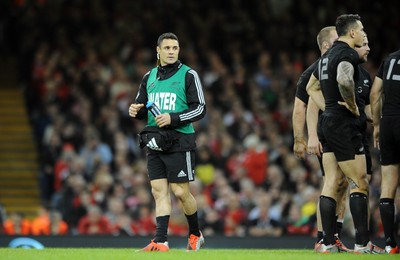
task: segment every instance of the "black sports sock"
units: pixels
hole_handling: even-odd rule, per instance
[[[340,239],[341,236],[341,233],[343,225],[343,223],[339,221],[336,221],[336,233]]]
[[[321,195],[319,204],[320,208],[321,218],[324,234],[324,244],[327,245],[335,244],[335,240],[334,236],[335,230],[335,224],[336,218],[335,219],[336,206],[336,202],[333,198]]]
[[[350,209],[352,216],[354,224],[355,230],[355,236],[356,244],[361,245],[365,247],[370,240],[369,236],[368,221],[368,199],[367,195],[357,192],[353,192],[355,193],[350,194]]]
[[[338,232],[337,229],[337,225],[338,215],[335,215],[335,234],[339,233]]]
[[[317,242],[321,241],[323,238],[323,231],[318,231],[317,234]]]
[[[189,235],[192,234],[197,235],[195,236],[200,236],[200,233],[198,223],[198,221],[197,210],[194,214],[190,215],[185,215],[187,219],[189,227]]]
[[[156,217],[156,224],[157,222],[156,230],[156,234],[154,240],[154,242],[158,243],[159,242],[166,242],[167,240],[167,234],[168,226],[170,215],[165,215],[167,216],[162,216]]]
[[[394,199],[386,198],[381,198],[380,201],[379,206],[381,218],[383,225],[385,237],[386,241],[385,240],[386,245],[388,245],[392,247],[396,247],[396,242],[394,234],[395,211],[394,203]]]

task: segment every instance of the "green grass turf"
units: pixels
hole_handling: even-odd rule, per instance
[[[311,250],[277,250],[241,249],[202,249],[197,252],[187,252],[183,249],[172,249],[168,252],[161,253],[159,252],[137,252],[137,249],[120,249],[98,248],[47,248],[42,250],[30,249],[19,249],[0,248],[0,260],[6,259],[19,260],[39,259],[42,260],[55,260],[70,259],[77,260],[128,259],[168,259],[177,260],[182,259],[193,260],[197,259],[206,260],[219,259],[217,260],[244,259],[249,259],[253,260],[260,259],[266,260],[267,259],[278,260],[285,259],[302,259],[306,260],[321,259],[358,259],[356,260],[370,259],[399,259],[399,255],[376,255],[338,254],[319,254],[315,253]]]

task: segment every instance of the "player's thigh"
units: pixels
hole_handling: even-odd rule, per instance
[[[184,151],[182,152],[176,152],[163,155],[163,161],[166,166],[167,175],[169,183],[182,183],[189,182],[194,180],[194,174],[195,156],[194,151]]]
[[[323,165],[325,173],[324,180],[323,192],[325,195],[329,195],[335,198],[336,200],[337,188],[337,179],[340,178],[341,173],[338,166],[334,153],[330,152],[328,153],[323,153]]]
[[[164,179],[159,179],[151,180],[150,182],[151,186],[151,190],[153,195],[156,200],[163,197],[168,197],[169,195],[169,187],[167,179],[163,178]]]
[[[398,187],[399,176],[400,164],[397,164],[393,165],[389,165],[381,166],[382,177],[381,184],[381,198],[394,198],[396,193],[397,185]]]
[[[339,162],[339,165],[344,174],[347,178],[349,181],[350,186],[350,190],[351,192],[355,192],[368,193],[369,188],[369,184],[367,179],[366,168],[365,155],[361,154],[363,155],[355,155],[355,159],[341,162]]]
[[[148,175],[150,180],[163,179],[167,179],[166,165],[163,161],[162,157],[162,153],[154,152],[149,152],[147,156],[147,163]]]

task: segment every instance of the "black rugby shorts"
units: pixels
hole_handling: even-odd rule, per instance
[[[380,133],[379,140],[380,144],[381,160],[381,165],[387,165],[396,164],[400,163],[400,117],[392,116],[385,116],[381,118],[380,125]]]
[[[160,152],[152,152],[148,153],[147,157],[147,161],[148,175],[150,180],[161,179],[165,178],[171,183],[181,183],[185,182],[194,181],[194,174],[195,152],[193,151],[181,152],[164,153]]]
[[[364,146],[362,142],[362,136],[359,130],[359,123],[358,119],[350,117],[340,115],[332,114],[325,114],[325,113],[321,115],[321,128],[323,140],[322,144],[324,153],[327,152],[333,152],[338,162],[350,160],[354,159],[356,154],[364,154]]]

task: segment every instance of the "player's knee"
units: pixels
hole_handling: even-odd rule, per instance
[[[349,178],[349,186],[351,191],[357,191],[366,194],[368,194],[369,188],[369,186],[367,178],[363,178],[357,179]]]
[[[151,191],[153,196],[155,200],[157,200],[164,197],[168,196],[168,194],[165,190],[164,188],[156,187],[152,187]]]
[[[188,190],[187,192],[184,188],[180,187],[175,187],[177,188],[173,189],[173,192],[176,198],[180,200],[181,200],[187,196],[188,192]]]

